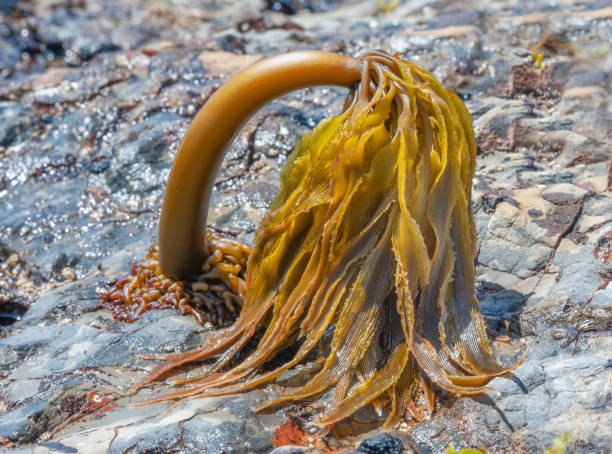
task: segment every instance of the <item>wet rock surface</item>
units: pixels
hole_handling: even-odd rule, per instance
[[[403,1],[386,14],[375,0],[303,1],[161,1],[115,0],[103,2],[34,0],[0,3],[0,447],[11,452],[271,452],[289,429],[297,429],[300,447],[286,447],[285,452],[321,452],[328,448],[360,451],[399,440],[405,452],[442,453],[449,446],[482,448],[495,453],[543,452],[567,432],[568,453],[605,453],[612,444],[611,380],[612,368],[612,131],[611,127],[612,13],[606,2],[489,2],[475,3]],[[527,346],[526,362],[512,375],[491,382],[499,392],[468,399],[439,393],[435,415],[422,421],[405,420],[387,438],[365,424],[351,430],[359,435],[342,441],[319,434],[302,406],[255,414],[250,407],[280,390],[277,385],[237,396],[192,400],[166,413],[169,403],[131,406],[172,390],[164,384],[128,396],[127,390],[157,363],[141,356],[183,351],[199,346],[213,331],[169,310],[149,312],[133,325],[115,321],[97,299],[108,283],[128,273],[133,260],[144,256],[155,237],[164,185],[179,141],[197,110],[228,76],[268,54],[311,47],[357,55],[370,48],[396,52],[428,69],[464,99],[473,118],[479,151],[472,203],[478,232],[477,291],[497,355],[510,362]],[[285,96],[258,112],[239,134],[227,155],[215,186],[209,222],[248,243],[277,190],[279,169],[300,136],[343,106],[343,88],[316,88]],[[281,381],[295,385],[295,377],[289,373]]]

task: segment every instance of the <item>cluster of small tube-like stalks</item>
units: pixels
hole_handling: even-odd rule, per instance
[[[237,241],[225,238],[215,231],[208,230],[206,236],[211,253],[201,267],[200,274],[184,280],[172,279],[163,273],[159,263],[158,245],[152,246],[147,255],[146,259],[133,265],[130,276],[116,282],[109,291],[102,295],[102,301],[109,309],[115,318],[130,323],[139,319],[147,310],[177,308],[182,315],[191,314],[201,324],[209,323],[218,328],[233,322],[238,316],[242,307],[245,288],[244,274],[251,248]]]
[[[153,370],[136,388],[186,364],[217,356],[217,363],[199,377],[178,381],[185,388],[156,400],[179,400],[235,393],[274,381],[284,372],[316,355],[319,369],[305,384],[258,408],[262,409],[295,400],[312,400],[333,386],[336,395],[328,413],[318,423],[329,427],[370,404],[386,415],[385,428],[390,428],[409,412],[416,418],[421,417],[415,401],[420,388],[424,390],[430,409],[433,401],[432,384],[457,394],[481,394],[490,380],[513,369],[501,366],[493,357],[474,289],[475,228],[470,203],[476,149],[470,116],[458,96],[444,88],[427,70],[383,52],[370,52],[361,59],[358,85],[352,87],[343,112],[322,122],[298,144],[282,170],[280,190],[266,218],[258,228],[246,272],[243,308],[237,321],[194,351],[171,355],[166,362]],[[181,270],[181,257],[168,245],[169,269]],[[176,189],[165,209],[185,201]],[[256,92],[261,80],[253,77],[245,86]],[[354,76],[354,59],[347,62],[347,80]],[[189,171],[189,155],[183,153],[181,166]],[[281,351],[283,364],[269,369]],[[185,139],[195,154],[198,141]],[[209,114],[221,123],[224,118],[213,110]],[[294,346],[293,356],[287,360],[287,348]],[[172,228],[164,232],[170,246]],[[204,106],[201,121],[207,120]]]

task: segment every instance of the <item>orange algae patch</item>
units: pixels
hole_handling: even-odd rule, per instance
[[[288,445],[308,445],[307,439],[306,435],[297,422],[292,419],[290,419],[277,428],[272,439],[273,444],[277,447]]]
[[[152,246],[145,259],[133,265],[130,277],[117,281],[109,291],[101,296],[102,301],[116,319],[131,323],[139,319],[147,310],[177,308],[182,315],[192,314],[201,325],[208,322],[218,327],[234,321],[237,317],[242,306],[242,295],[244,291],[244,271],[251,248],[237,241],[225,238],[210,229],[205,235],[211,250],[211,254],[202,266],[201,273],[191,279],[183,280],[174,280],[164,275],[159,265],[157,244]]]

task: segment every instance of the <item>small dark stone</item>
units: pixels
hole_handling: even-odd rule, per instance
[[[227,52],[245,54],[245,45],[246,41],[242,38],[232,34],[228,34],[221,37],[217,40],[217,44],[220,49]],[[248,31],[249,29],[247,21],[239,23],[238,28],[241,29],[240,24],[246,24],[247,29],[244,31]]]
[[[93,173],[101,173],[107,170],[110,166],[110,162],[109,160],[104,158],[93,162],[91,165],[90,170]]]
[[[400,454],[404,452],[404,447],[400,440],[385,433],[381,433],[367,439],[362,442],[358,448],[358,452],[370,454]]]
[[[299,7],[298,2],[287,0],[272,0],[274,1],[269,1],[267,6],[270,10],[290,15],[295,14]]]
[[[1,0],[0,3],[0,13],[9,16],[17,6],[17,0]]]
[[[542,216],[543,214],[543,212],[534,208],[528,210],[528,214],[533,218],[538,218]]]
[[[0,145],[5,146],[9,146],[17,142],[27,139],[28,128],[32,121],[26,116],[21,108],[11,107],[9,108],[0,110]]]
[[[504,197],[493,194],[485,194],[482,199],[482,207],[484,211],[488,214],[495,212],[496,207],[500,202],[504,201]]]

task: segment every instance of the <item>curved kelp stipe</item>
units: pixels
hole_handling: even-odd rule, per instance
[[[314,51],[299,51],[268,58],[247,68],[228,81],[214,93],[197,114],[184,137],[174,162],[165,192],[159,228],[159,248],[160,262],[165,274],[173,278],[182,279],[198,273],[210,249],[202,234],[206,225],[208,206],[214,180],[227,146],[243,123],[259,108],[275,98],[290,91],[314,85],[331,85],[350,86],[359,79],[360,60],[354,58],[326,52]]]
[[[337,389],[332,407],[318,423],[329,427],[369,404],[388,410],[385,428],[390,428],[409,412],[420,415],[413,401],[422,385],[431,403],[428,381],[451,392],[465,395],[482,393],[490,380],[519,366],[504,367],[494,360],[474,291],[475,227],[470,205],[476,148],[469,113],[457,96],[443,88],[431,74],[417,66],[378,51],[363,56],[360,83],[351,89],[344,113],[324,121],[302,139],[282,169],[280,190],[264,222],[258,227],[246,271],[242,311],[234,325],[220,332],[199,350],[176,355],[150,373],[136,389],[187,363],[217,356],[217,363],[203,376],[181,381],[183,389],[155,400],[182,399],[235,393],[268,383],[314,354],[320,367],[305,384],[258,408],[267,408],[296,400],[311,400],[332,387]],[[270,362],[283,350],[284,363],[271,369]],[[286,348],[299,343],[291,358],[286,358]]]

